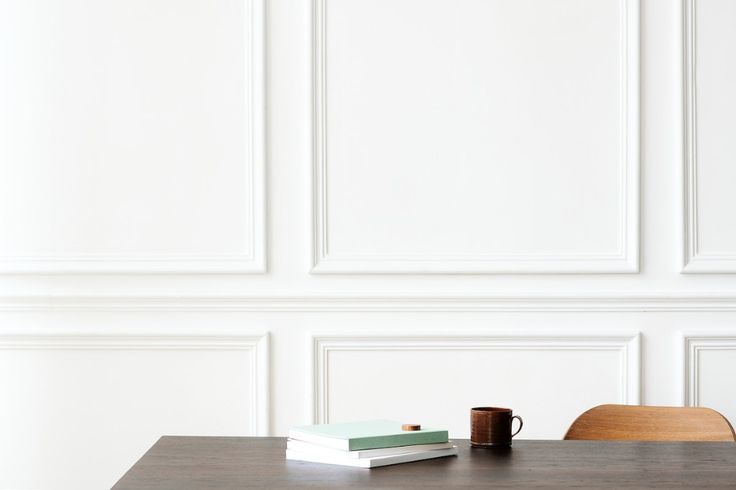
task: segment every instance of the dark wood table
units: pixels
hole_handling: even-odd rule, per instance
[[[461,450],[459,456],[383,467],[372,470],[290,461],[284,459],[285,438],[163,437],[113,486],[114,490],[171,490],[333,488],[369,489],[442,488],[571,488],[736,488],[736,443],[609,442],[589,441],[515,441],[512,449],[471,449],[466,440],[454,440]]]

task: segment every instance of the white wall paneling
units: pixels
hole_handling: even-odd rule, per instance
[[[17,273],[104,272],[260,272],[265,269],[264,195],[264,139],[263,0],[216,1],[200,0],[172,0],[113,2],[78,0],[61,4],[46,0],[9,0],[0,4],[0,60],[4,67],[0,83],[0,217],[0,271]]]
[[[525,438],[559,438],[578,414],[592,406],[604,403],[638,404],[640,400],[640,335],[556,335],[548,333],[536,335],[468,333],[470,334],[385,336],[371,335],[316,335],[313,340],[314,406],[316,423],[373,417],[422,416],[424,425],[449,425],[453,437],[468,437],[468,423],[456,416],[470,407],[492,403],[511,406],[539,422],[526,427]],[[554,415],[550,414],[549,403],[555,403]],[[544,423],[539,416],[546,412]]]
[[[639,0],[502,2],[496,1],[403,0],[392,2],[314,0],[314,273],[522,273],[638,272],[639,180]]]
[[[184,335],[83,334],[58,331],[34,334],[23,333],[0,336],[0,425],[3,436],[0,442],[0,484],[3,488],[109,488],[135,460],[163,434],[238,435],[269,435],[269,352],[267,336],[221,335],[212,332]]]
[[[734,157],[736,2],[727,0],[273,0],[205,0],[2,0],[0,12],[0,488],[107,489],[161,434],[285,435],[291,425],[383,416],[450,428],[454,437],[468,435],[468,409],[475,404],[507,404],[526,419],[521,437],[558,438],[577,413],[602,402],[713,406],[735,422],[736,283],[732,274],[681,274],[685,272],[735,272]],[[639,123],[641,119],[641,194],[639,190]]]
[[[736,144],[734,139],[732,118],[736,107],[736,96],[732,88],[736,85],[736,60],[734,53],[733,27],[736,22],[736,4],[728,0],[684,0],[685,165],[684,272],[703,273],[736,272],[736,219],[733,183],[736,179]]]
[[[685,376],[684,389],[685,393],[684,406],[704,406],[718,410],[726,416],[733,424],[736,419],[736,385],[733,381],[736,377],[736,335],[731,331],[724,334],[690,333],[683,336]]]

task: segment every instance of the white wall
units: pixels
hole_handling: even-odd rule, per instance
[[[732,129],[736,9],[726,0],[496,0],[268,0],[213,0],[93,1],[7,0],[0,2],[0,465],[0,488],[108,488],[161,434],[282,435],[294,424],[379,416],[448,427],[455,438],[468,436],[468,408],[478,404],[509,405],[525,418],[524,438],[560,438],[577,413],[601,402],[712,406],[736,421],[736,299]]]

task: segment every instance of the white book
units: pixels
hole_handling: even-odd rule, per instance
[[[357,459],[400,454],[441,449],[450,449],[454,447],[452,442],[432,444],[425,444],[362,450],[346,451],[327,447],[303,441],[292,439],[287,440],[287,449],[292,449],[299,452],[324,455],[326,457],[330,456],[339,458],[344,457],[348,457]]]
[[[316,453],[298,451],[291,449],[286,449],[286,459],[291,460],[356,467],[367,468],[371,468],[383,466],[451,456],[456,456],[458,453],[457,446],[446,449],[441,449],[398,454],[365,458],[354,458],[347,456],[338,457]]]

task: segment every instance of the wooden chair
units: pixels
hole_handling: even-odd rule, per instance
[[[600,405],[585,412],[572,423],[565,436],[564,440],[653,441],[736,441],[736,433],[727,419],[719,413],[709,408],[636,406],[625,405]]]

